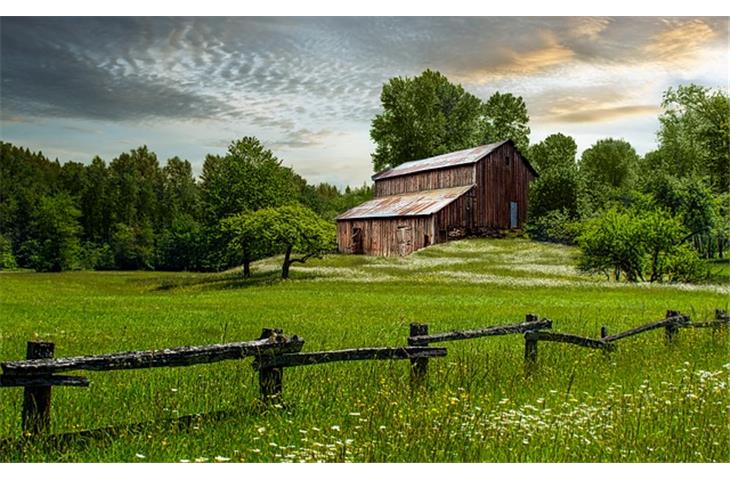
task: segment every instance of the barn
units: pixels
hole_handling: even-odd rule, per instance
[[[337,216],[337,233],[338,251],[344,253],[386,256],[404,256],[427,246],[470,235],[481,235],[509,229],[520,229],[526,220],[529,183],[538,175],[511,140],[507,140],[421,160],[411,161],[374,174],[374,198]]]

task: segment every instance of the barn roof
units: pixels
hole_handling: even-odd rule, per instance
[[[449,153],[425,159],[406,162],[395,167],[379,172],[372,176],[372,180],[378,180],[405,175],[417,172],[445,168],[462,165],[473,164],[477,162],[504,144],[513,141],[509,140],[506,140],[494,143]],[[521,155],[530,170],[533,174],[537,175],[534,169],[525,158]]]
[[[375,198],[351,209],[338,216],[337,220],[396,217],[430,215],[439,211],[472,189],[474,185],[456,187],[407,193],[397,195]]]

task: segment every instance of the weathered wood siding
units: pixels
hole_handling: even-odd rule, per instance
[[[535,178],[533,174],[519,156],[519,152],[508,142],[503,145],[476,164],[476,194],[475,227],[490,227],[504,229],[510,229],[510,202],[518,202],[518,227],[522,227],[527,219],[528,195],[529,182]]]
[[[342,253],[353,253],[353,244],[352,240],[355,227],[361,229],[362,241],[362,253],[366,255],[385,256],[403,256],[430,245],[444,242],[448,240],[448,232],[454,229],[463,229],[468,227],[468,214],[467,205],[473,202],[469,192],[445,207],[435,215],[373,219],[363,219],[341,220],[337,222],[337,233],[338,251]]]
[[[415,217],[384,218],[380,219],[358,219],[337,221],[337,227],[338,251],[342,253],[352,253],[352,238],[355,228],[360,228],[362,232],[362,238],[363,254],[381,256],[405,256],[425,246],[425,235],[429,236],[429,244],[433,243],[435,229],[434,228],[434,216],[419,216]]]
[[[375,191],[374,195],[378,197],[394,195],[404,193],[469,185],[475,183],[474,176],[474,165],[465,165],[445,169],[426,171],[375,181]]]

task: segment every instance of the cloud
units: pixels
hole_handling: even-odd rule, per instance
[[[287,150],[301,148],[309,148],[323,145],[327,139],[335,134],[331,131],[324,129],[316,131],[312,131],[306,128],[302,128],[287,133],[283,139],[275,141],[269,141],[264,143],[270,148],[277,148]]]
[[[605,122],[621,118],[632,116],[651,115],[656,116],[660,110],[657,105],[628,105],[622,106],[592,109],[584,109],[543,118],[546,122],[561,123],[588,123]]]
[[[677,24],[672,24],[665,30],[653,36],[649,44],[645,46],[644,50],[648,58],[657,61],[670,64],[686,66],[687,62],[695,61],[698,53],[703,47],[717,39],[717,33],[704,21],[700,19],[694,19]]]

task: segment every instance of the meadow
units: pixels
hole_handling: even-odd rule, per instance
[[[682,330],[673,345],[665,345],[660,329],[622,341],[612,355],[568,345],[541,343],[537,365],[531,376],[524,375],[522,336],[516,335],[447,343],[448,357],[431,359],[427,389],[410,391],[408,362],[373,361],[340,363],[285,369],[283,397],[270,409],[258,406],[258,378],[248,359],[193,367],[89,373],[90,388],[53,388],[53,432],[68,432],[144,423],[142,427],[116,429],[99,438],[70,440],[63,445],[5,443],[0,449],[0,461],[206,462],[339,461],[372,462],[730,462],[730,353],[727,331]],[[727,266],[717,265],[721,283],[633,285],[577,273],[575,248],[516,239],[472,239],[430,247],[403,259],[333,255],[293,267],[290,281],[278,280],[278,258],[255,262],[251,279],[243,279],[238,271],[214,274],[149,272],[0,273],[0,360],[23,359],[26,341],[34,339],[56,342],[56,357],[257,339],[263,327],[276,327],[305,338],[304,351],[406,344],[409,322],[428,323],[432,332],[520,322],[528,312],[553,319],[553,330],[596,337],[604,324],[612,334],[663,317],[667,309],[678,310],[698,321],[712,318],[715,308],[728,309]],[[20,438],[21,389],[0,388],[0,438]],[[184,425],[166,420],[204,412],[227,412],[196,416]]]

